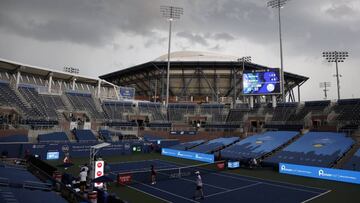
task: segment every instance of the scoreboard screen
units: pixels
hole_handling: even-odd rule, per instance
[[[279,94],[281,93],[280,76],[279,69],[266,69],[264,70],[258,70],[244,71],[243,76],[243,94],[246,95],[264,95]]]

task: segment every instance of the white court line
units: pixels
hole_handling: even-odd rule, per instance
[[[302,191],[316,194],[319,194],[319,192],[317,192],[309,190],[298,188],[292,187],[294,186],[289,186],[277,184],[275,184],[267,182],[257,181],[264,184],[272,185],[273,186],[286,188],[294,190]],[[218,174],[214,173],[213,175],[216,175],[223,176],[239,180],[243,180],[252,181],[250,180],[245,179],[229,176],[228,176],[224,174]],[[253,181],[251,182],[256,182],[254,181]]]
[[[325,192],[313,197],[302,202],[300,203],[305,203],[315,199],[328,193],[332,191],[333,190],[329,190]]]
[[[157,196],[141,190],[131,186],[128,185],[126,186],[137,191],[144,193],[148,195],[156,198],[166,202],[169,203],[174,203],[172,202]]]
[[[143,183],[140,183],[140,184],[154,189],[170,195],[181,198],[182,199],[186,199],[184,200],[190,201],[196,203],[200,203],[200,202],[184,197],[170,192],[163,190],[159,188],[154,187]]]
[[[205,183],[203,183],[203,185],[207,185],[207,186],[219,189],[224,190],[230,190],[228,188],[224,188],[209,184]],[[196,183],[196,181],[184,178],[179,178],[175,180],[181,179],[179,180],[184,180],[190,182]]]
[[[205,196],[205,197],[209,197],[218,195],[226,193],[235,191],[247,188],[252,187],[256,185],[262,184],[262,182],[259,182],[255,183],[248,185],[237,188],[236,188],[229,190],[220,192]]]
[[[122,161],[116,162],[112,162],[108,164],[118,164],[129,163],[140,162],[144,162],[151,161],[160,160],[158,159],[151,159],[147,160],[138,160],[128,161],[120,162]]]
[[[310,186],[303,185],[301,184],[297,184],[286,182],[273,180],[271,179],[267,179],[251,176],[240,174],[233,173],[229,172],[222,172],[220,173],[211,173],[217,175],[221,174],[225,175],[226,174],[233,176],[244,177],[246,177],[259,180],[270,182],[285,184],[290,185],[297,186],[301,186],[307,188],[311,188],[325,191],[327,189],[321,188]],[[165,161],[167,162],[176,164],[181,165],[186,165],[184,164],[178,163],[171,161]],[[247,181],[252,181],[256,182],[253,180],[249,180]],[[246,180],[245,178],[244,180]]]

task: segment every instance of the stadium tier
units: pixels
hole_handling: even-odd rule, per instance
[[[191,151],[205,153],[210,153],[219,150],[236,142],[239,140],[239,137],[231,137],[227,138],[220,138],[214,139],[204,143],[189,150]]]
[[[69,140],[65,132],[52,132],[54,133],[40,134],[38,136],[38,141],[41,142],[68,142]]]
[[[161,110],[161,105],[160,103],[144,102],[139,102],[138,105],[140,114],[145,115],[150,115],[149,120],[152,121],[165,121],[166,119],[166,118],[163,114]]]
[[[168,120],[172,122],[184,122],[188,121],[185,119],[190,116],[195,116],[196,112],[196,109],[197,105],[195,104],[189,104],[183,103],[179,104],[175,103],[169,103],[167,111],[168,111]]]
[[[112,101],[104,101],[102,106],[103,108],[107,119],[118,121],[127,121],[127,119],[126,114],[130,114],[134,113],[132,105],[132,102],[128,102]]]
[[[255,158],[257,159],[275,150],[283,145],[295,137],[300,132],[288,131],[270,131],[264,133],[251,136],[244,139],[222,150],[221,149],[221,154],[222,158],[234,160],[246,160],[250,158]]]
[[[280,162],[317,166],[330,167],[348,151],[354,144],[354,140],[348,137],[344,133],[322,132],[309,132],[304,135],[296,141],[267,159],[263,162],[276,164]]]
[[[71,91],[66,92],[66,94],[67,97],[74,108],[76,110],[81,111],[85,111],[89,113],[90,113],[91,117],[95,119],[104,119],[104,117],[103,112],[100,112],[100,111],[96,106],[94,99],[91,93],[83,93]]]
[[[358,149],[354,155],[350,158],[351,159],[347,161],[343,167],[343,169],[352,170],[360,171],[360,149]]]
[[[194,141],[181,143],[177,145],[170,147],[171,149],[184,150],[188,150],[194,147],[203,143],[205,143],[205,140],[198,140]]]

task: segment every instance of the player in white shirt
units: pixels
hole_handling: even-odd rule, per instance
[[[194,199],[199,199],[198,196],[201,195],[200,198],[203,199],[204,199],[203,186],[202,177],[201,179],[200,172],[198,171],[195,172],[196,176],[196,189],[194,197]]]

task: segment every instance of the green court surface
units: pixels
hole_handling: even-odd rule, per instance
[[[256,178],[283,182],[307,186],[327,189],[332,191],[309,202],[320,203],[337,203],[341,202],[352,203],[360,202],[360,185],[352,184],[308,178],[301,177],[281,174],[268,168],[259,168],[257,169],[240,169],[228,171],[225,173],[236,173],[245,176],[254,177]],[[126,200],[132,203],[135,202],[159,203],[163,201],[155,197],[138,191],[130,186],[119,186],[115,183],[112,183],[109,188],[109,193],[116,193],[121,199]],[[150,154],[140,154],[112,157],[103,157],[104,161],[109,163],[120,162],[138,161],[143,160],[157,159],[189,165],[198,164],[199,162],[163,156],[157,153],[152,153]],[[70,173],[75,176],[78,176],[79,172],[79,166],[89,161],[87,158],[81,158],[77,159],[73,159],[74,166],[66,170],[67,173]],[[46,161],[55,166],[61,164],[61,161]],[[60,171],[66,171],[62,168],[59,168]]]

